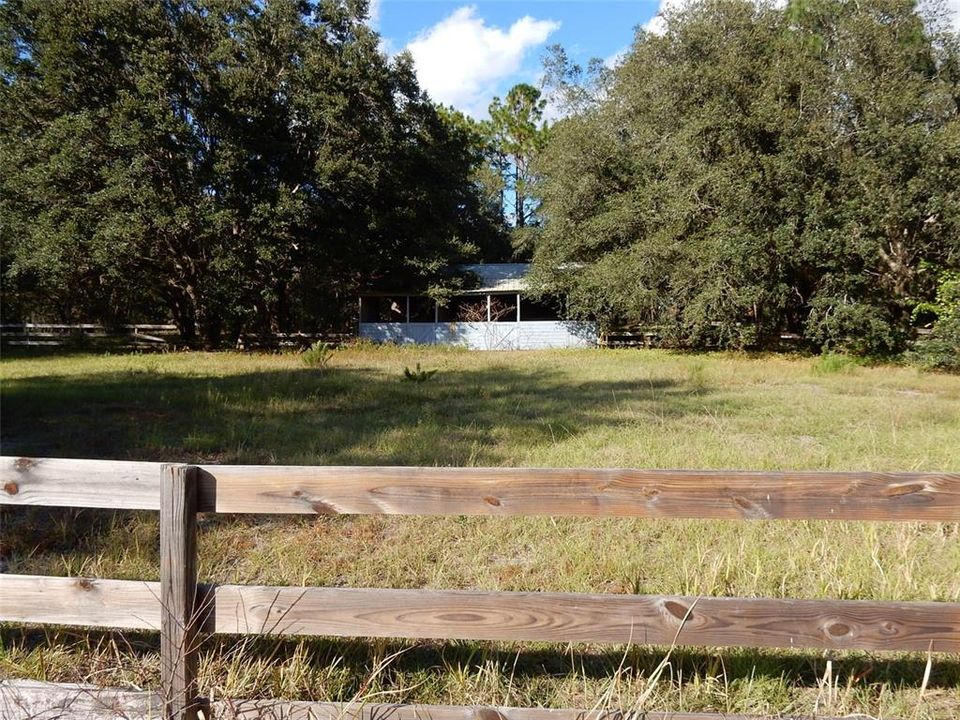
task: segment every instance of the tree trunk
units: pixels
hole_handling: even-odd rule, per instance
[[[523,191],[521,187],[521,165],[523,161],[519,156],[515,156],[514,166],[515,173],[514,178],[515,204],[515,228],[523,228],[525,224],[525,214],[524,209],[525,199]]]
[[[196,342],[197,333],[196,312],[191,299],[181,288],[174,286],[168,296],[168,306],[178,331],[183,341],[188,345],[192,345]]]

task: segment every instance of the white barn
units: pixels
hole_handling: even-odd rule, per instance
[[[596,322],[563,320],[559,303],[536,302],[525,297],[526,288],[525,277],[530,268],[526,263],[466,265],[461,268],[480,277],[480,287],[466,291],[443,307],[427,296],[397,293],[370,293],[360,297],[359,336],[373,341],[403,344],[448,344],[486,350],[511,350],[578,347],[592,347],[597,344],[598,330]]]

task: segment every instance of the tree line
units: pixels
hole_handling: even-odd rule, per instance
[[[573,315],[597,317],[609,324],[647,322],[682,346],[769,347],[784,333],[800,334],[813,347],[886,355],[903,351],[917,326],[937,320],[934,332],[960,358],[960,287],[955,285],[960,259],[960,73],[958,37],[936,13],[921,14],[912,0],[793,0],[783,9],[741,0],[697,0],[667,15],[663,34],[639,31],[629,52],[614,73],[586,73],[559,52],[551,65],[551,91],[567,106],[568,117],[555,125],[537,165],[544,223],[533,257],[541,287],[566,296]],[[939,312],[931,314],[927,303],[939,295]]]
[[[352,318],[357,291],[369,282],[420,289],[442,299],[466,281],[452,273],[459,262],[533,259],[535,290],[563,298],[570,316],[596,318],[605,326],[645,324],[678,346],[771,347],[785,333],[799,335],[810,347],[889,354],[904,350],[920,325],[930,325],[948,356],[960,343],[960,41],[934,6],[920,11],[912,0],[791,0],[785,8],[743,0],[695,0],[667,15],[663,33],[638,30],[633,45],[614,69],[597,60],[581,68],[558,46],[545,57],[542,87],[520,84],[492,102],[483,122],[434,104],[418,85],[409,55],[384,56],[362,0],[112,0],[9,0],[0,7],[0,219],[4,319],[48,318],[112,322],[172,316],[186,338],[214,343],[242,332],[333,328]],[[559,121],[543,122],[548,106]]]
[[[366,281],[443,286],[446,271],[458,261],[496,256],[505,241],[501,220],[484,205],[472,177],[483,161],[479,139],[432,103],[418,85],[409,55],[388,58],[379,50],[379,37],[365,23],[366,1],[249,0],[11,0],[0,6],[3,39],[0,63],[0,211],[5,318],[51,316],[61,319],[114,322],[140,317],[172,316],[186,340],[212,343],[240,332],[336,327]]]

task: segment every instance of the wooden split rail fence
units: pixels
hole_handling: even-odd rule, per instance
[[[17,324],[0,324],[0,345],[14,347],[40,347],[55,348],[69,346],[96,349],[104,348],[150,350],[175,349],[184,343],[176,326],[171,324],[128,324],[113,326],[90,324],[21,323]],[[318,341],[340,346],[349,342],[356,336],[350,333],[277,332],[273,333],[243,333],[230,343],[238,350],[261,350],[305,348]]]
[[[112,343],[118,347],[127,347],[139,349],[161,349],[168,346],[179,337],[176,326],[169,324],[128,324],[111,327],[95,324],[70,324],[25,323],[21,324],[0,324],[0,341],[3,345],[27,347],[62,347],[67,345]]]
[[[960,473],[781,472],[675,471],[651,470],[176,465],[144,462],[17,458],[0,458],[0,504],[160,510],[161,582],[0,575],[0,621],[161,630],[163,716],[171,720],[197,718],[197,633],[320,635],[324,636],[621,643],[950,652],[960,652],[960,603],[619,595],[595,594],[197,585],[197,513],[565,516],[663,518],[869,520],[960,522]],[[513,716],[546,720],[552,711],[513,709]],[[433,709],[433,717],[460,717],[458,708]]]

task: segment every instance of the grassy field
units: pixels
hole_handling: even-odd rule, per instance
[[[0,363],[3,454],[235,463],[683,467],[688,468],[910,470],[960,470],[960,378],[889,366],[863,367],[840,358],[676,354],[658,351],[576,351],[501,353],[360,347],[338,351],[326,371],[307,369],[296,355],[185,354],[6,358]],[[921,524],[458,518],[276,518],[209,516],[201,520],[201,580],[243,583],[887,599],[960,600],[960,523]],[[951,718],[960,714],[960,656],[935,656],[929,686],[921,693],[925,656],[677,648],[577,646],[470,642],[434,643],[246,640],[220,638],[204,644],[201,690],[220,696],[348,700],[358,694],[393,701],[700,710],[731,712],[866,713],[876,717]],[[2,548],[12,572],[153,579],[158,576],[156,516],[148,513],[8,509],[2,514]],[[147,686],[158,684],[158,643],[155,636],[6,627],[0,636],[0,675]],[[440,371],[425,383],[402,382],[403,368],[417,364]]]

